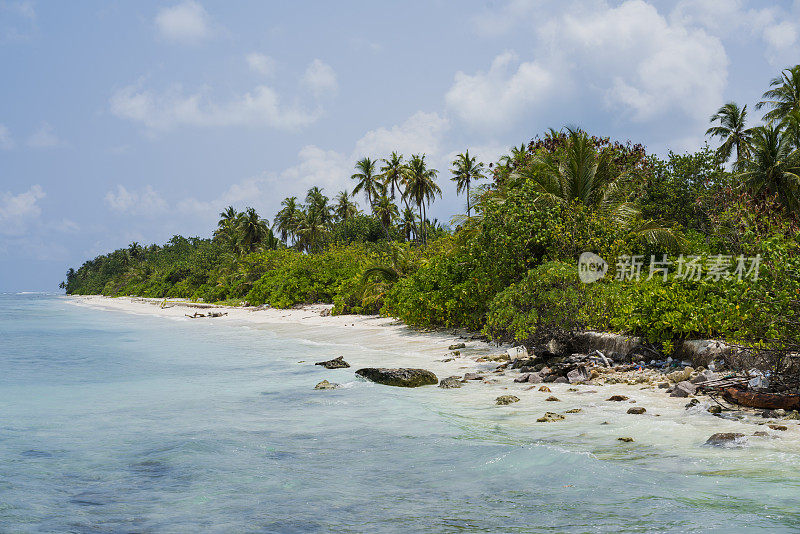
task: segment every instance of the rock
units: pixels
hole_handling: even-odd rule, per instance
[[[573,409],[568,410],[564,413],[571,414],[579,413],[582,411],[581,408],[575,408]]]
[[[786,410],[782,409],[777,409],[773,411],[773,416],[777,418],[782,418],[786,416]]]
[[[546,399],[545,400],[545,401],[554,402],[561,402],[559,401],[561,400],[554,396],[551,396]]]
[[[526,383],[524,382],[533,383],[542,383],[542,377],[537,373],[526,373],[514,379],[514,382],[519,383]]]
[[[788,427],[787,426],[774,424],[769,424],[768,427],[773,430],[780,431],[787,431]]]
[[[459,388],[463,386],[460,380],[460,377],[456,376],[452,376],[442,379],[439,383],[439,387],[442,388],[448,389],[455,388]]]
[[[734,348],[720,341],[712,340],[685,340],[677,348],[676,354],[682,359],[690,360],[695,365],[708,366],[711,361],[716,360],[725,360],[727,356],[734,354]]]
[[[453,351],[461,349],[466,348],[466,344],[462,342],[463,343],[457,343],[449,346],[447,350]]]
[[[575,369],[567,373],[567,378],[569,383],[572,384],[581,383],[587,381],[589,378],[589,374],[585,366],[580,366]]]
[[[496,405],[507,405],[521,401],[519,398],[513,395],[501,395],[496,398]]]
[[[793,411],[788,412],[785,418],[789,420],[800,420],[800,414],[797,410],[793,410]]]
[[[707,382],[719,380],[719,375],[709,370],[705,370],[699,374],[695,377],[690,380],[694,384],[701,384]]]
[[[482,376],[478,373],[465,373],[463,380],[467,381],[474,380],[481,380]]]
[[[633,407],[629,409],[628,409],[627,413],[630,414],[644,414],[647,410],[643,407]]]
[[[675,371],[666,375],[669,380],[675,383],[677,383],[689,380],[694,372],[694,369],[690,367],[687,367],[682,370]]]
[[[675,387],[670,395],[672,397],[685,398],[695,394],[697,387],[690,382],[686,381],[680,381]]]
[[[575,336],[575,342],[584,345],[584,349],[588,352],[595,350],[601,351],[605,356],[609,356],[613,353],[617,353],[624,356],[632,352],[641,345],[641,339],[637,337],[633,337],[616,334],[588,331],[579,334]]]
[[[553,380],[553,383],[558,384],[568,384],[569,382],[569,380],[565,377],[558,377]]]
[[[730,444],[735,444],[739,440],[743,439],[745,434],[737,433],[716,433],[709,437],[707,441],[705,445],[722,446]]]
[[[607,401],[609,401],[620,402],[629,400],[627,396],[621,395],[614,395],[607,399]]]
[[[317,390],[323,390],[336,389],[340,387],[340,385],[336,383],[332,383],[326,380],[323,380],[316,385],[314,389]]]
[[[542,386],[538,388],[538,391],[543,392],[551,392],[550,388],[546,386]]]
[[[691,399],[691,401],[685,405],[685,408],[688,409],[696,406],[700,403],[698,399],[694,398],[695,399]]]
[[[767,437],[769,434],[767,432],[763,431],[758,431],[754,432],[753,436],[760,437]]]
[[[722,407],[717,405],[714,405],[709,407],[707,411],[712,414],[718,414],[722,413]]]
[[[623,442],[628,443],[634,442],[634,439],[630,437],[619,437],[618,440],[619,441]]]
[[[667,382],[662,382],[658,384],[658,388],[661,389],[668,389],[670,386],[671,385]]]
[[[400,368],[396,369],[381,368],[363,368],[356,371],[356,374],[374,382],[385,385],[401,387],[417,387],[427,385],[436,385],[439,381],[435,374],[425,369]]]
[[[314,364],[317,365],[322,366],[328,369],[348,368],[351,366],[343,360],[343,355],[338,357],[327,361],[318,362]]]
[[[544,416],[538,419],[537,418],[537,422],[552,422],[564,420],[566,418],[563,415],[551,412],[546,412]]]
[[[500,354],[487,355],[484,358],[490,361],[496,361],[494,362],[505,361],[509,361],[510,359],[509,355],[505,353]]]

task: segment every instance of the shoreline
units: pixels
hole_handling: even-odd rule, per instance
[[[351,366],[349,373],[363,367],[408,367],[428,369],[440,379],[478,372],[482,379],[466,381],[457,389],[423,388],[446,402],[456,402],[472,408],[500,410],[516,418],[533,432],[541,428],[578,431],[597,430],[597,424],[606,426],[601,433],[610,440],[633,437],[634,443],[621,442],[620,446],[652,445],[693,449],[704,444],[706,439],[715,433],[737,433],[746,436],[742,441],[774,451],[800,452],[800,421],[762,418],[755,410],[739,409],[716,415],[707,412],[711,400],[706,396],[672,398],[651,382],[635,382],[639,375],[612,371],[587,384],[548,383],[544,384],[517,383],[513,380],[521,376],[515,369],[496,369],[504,362],[487,360],[483,356],[504,354],[508,347],[471,339],[466,332],[418,332],[392,318],[355,315],[333,316],[323,314],[331,305],[310,305],[287,309],[198,304],[167,298],[167,307],[160,308],[164,300],[133,297],[66,296],[66,302],[96,309],[222,326],[245,326],[268,330],[279,335],[335,346],[350,347],[350,351],[320,351],[318,359],[297,362],[310,365],[342,355]],[[185,315],[207,310],[228,314],[220,317],[191,319]],[[495,399],[502,395],[515,395],[520,401],[504,406],[495,405]],[[553,422],[537,422],[547,411],[564,415],[566,419]],[[450,344],[465,343],[458,356],[448,349]],[[645,414],[631,414],[628,410],[633,407],[645,407]],[[629,398],[621,402],[608,401],[615,394]],[[769,424],[785,425],[786,430],[770,429]],[[331,383],[342,375],[329,371]],[[315,384],[312,377],[308,386],[311,391]],[[651,424],[657,421],[656,432]]]

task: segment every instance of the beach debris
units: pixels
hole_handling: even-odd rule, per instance
[[[380,384],[399,387],[418,387],[426,385],[437,385],[439,381],[435,374],[430,371],[424,369],[406,368],[363,368],[357,370],[355,374],[369,380]]]
[[[447,350],[453,351],[466,348],[466,344],[462,342],[463,343],[458,343],[450,345]]]
[[[208,314],[204,314],[197,312],[193,314],[189,315],[190,314],[185,314],[186,317],[194,319],[199,318],[216,318],[229,315],[227,312],[209,312]]]
[[[350,366],[347,362],[343,360],[343,356],[340,356],[333,359],[325,361],[315,363],[315,365],[318,365],[328,369],[349,368]]]
[[[715,446],[721,446],[737,444],[741,444],[745,438],[744,434],[740,433],[726,432],[728,433],[716,433],[709,437],[705,444]]]
[[[557,413],[551,412],[546,412],[543,417],[537,419],[537,422],[554,422],[564,420],[565,416]]]
[[[530,359],[530,357],[527,348],[524,346],[518,346],[507,349],[507,354],[510,360],[521,359]]]
[[[513,395],[501,395],[496,398],[496,405],[507,405],[521,401],[517,396]]]
[[[773,409],[796,410],[800,409],[800,395],[787,395],[771,393],[765,393],[747,390],[740,386],[725,387],[722,391],[723,398],[728,401],[744,406],[761,409]]]
[[[643,407],[632,407],[627,410],[627,414],[636,414],[634,415],[644,414],[647,410]]]
[[[787,431],[788,427],[784,425],[770,424],[768,424],[768,427],[773,430],[778,431]]]
[[[620,402],[621,402],[629,400],[630,399],[626,396],[622,395],[613,395],[607,399],[607,401]]]
[[[559,401],[561,400],[554,396],[551,396],[546,399],[545,400],[545,401],[552,402],[561,402]]]
[[[579,413],[583,410],[580,408],[576,408],[568,410],[564,413],[570,414],[574,414]]]
[[[462,387],[461,380],[459,376],[453,376],[442,379],[439,383],[439,387],[446,389],[458,388]]]
[[[543,392],[551,392],[551,390],[549,387],[545,386],[540,386],[538,389],[538,391]]]
[[[617,441],[628,443],[634,442],[634,439],[631,437],[620,437],[616,439],[619,440]]]
[[[323,380],[316,385],[314,389],[317,390],[323,390],[336,389],[340,387],[340,385],[336,383],[332,383],[326,380]]]

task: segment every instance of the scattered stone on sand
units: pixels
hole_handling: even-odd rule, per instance
[[[356,371],[356,374],[374,382],[385,385],[401,387],[417,387],[427,385],[436,385],[439,381],[435,374],[430,371],[424,369],[402,368],[391,369],[387,368],[363,368]]]
[[[524,383],[529,381],[529,379],[533,373],[525,373],[527,374],[522,374],[518,377],[514,379],[515,384],[516,383]]]
[[[788,427],[787,426],[774,424],[769,424],[768,427],[773,430],[780,431],[787,431]]]
[[[633,407],[627,410],[628,415],[629,414],[637,414],[635,415],[643,414],[647,411],[644,407]]]
[[[630,399],[626,396],[622,395],[612,395],[611,397],[606,400],[609,401],[620,402],[629,400]]]
[[[670,385],[668,382],[660,382],[662,383],[658,383],[658,388],[661,389],[668,389]]]
[[[317,365],[322,366],[328,369],[348,368],[351,366],[343,360],[343,355],[338,357],[327,361],[318,362],[314,364]]]
[[[478,373],[470,372],[472,373],[465,373],[463,380],[467,381],[474,380],[481,380],[482,376]]]
[[[714,414],[718,414],[722,413],[722,407],[717,405],[711,405],[707,410],[709,413]]]
[[[448,350],[453,351],[460,349],[466,348],[466,344],[464,343],[455,343],[457,344],[450,345],[448,348]]]
[[[317,390],[325,390],[336,389],[340,387],[340,385],[336,383],[332,383],[326,380],[323,380],[316,385],[314,389]]]
[[[571,414],[579,413],[582,411],[581,408],[575,408],[573,409],[568,410],[564,413]]]
[[[550,388],[546,386],[540,386],[538,389],[538,391],[543,392],[551,392]]]
[[[439,383],[439,387],[446,389],[458,388],[463,387],[459,376],[452,376],[442,379]]]
[[[689,380],[694,372],[694,369],[690,367],[686,367],[682,370],[675,371],[666,375],[669,380],[675,383],[677,383]]]
[[[738,443],[736,441],[744,438],[744,434],[728,432],[729,433],[717,433],[710,436],[706,442],[706,445],[721,446]]]
[[[671,397],[685,398],[695,394],[697,389],[697,386],[688,381],[682,381],[677,383],[673,390],[670,394]]]
[[[556,413],[550,412],[546,412],[544,416],[538,419],[537,418],[537,422],[552,422],[564,420],[566,416]]]
[[[634,439],[630,437],[621,437],[617,438],[617,440],[622,442],[629,443],[634,442]]]
[[[546,399],[545,400],[545,401],[552,402],[561,402],[559,401],[561,400],[554,396],[551,396]]]
[[[496,405],[507,405],[518,402],[521,400],[514,395],[501,395],[496,398]]]

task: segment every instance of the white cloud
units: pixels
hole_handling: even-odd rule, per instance
[[[303,84],[315,95],[318,97],[325,95],[332,95],[336,93],[338,86],[335,72],[330,66],[319,59],[316,59],[309,64],[302,79]]]
[[[436,113],[429,113],[420,111],[414,114],[401,124],[389,128],[381,127],[368,132],[356,142],[353,155],[356,160],[362,157],[384,157],[394,151],[407,155],[422,153],[433,155],[440,153],[442,139],[450,126],[449,121],[445,118]]]
[[[53,128],[50,124],[45,122],[32,134],[27,138],[27,146],[34,148],[51,148],[63,145],[63,143],[55,133]]]
[[[322,149],[316,146],[310,145],[302,148],[298,153],[299,163],[287,169],[281,173],[279,182],[289,183],[296,187],[305,188],[316,185],[325,188],[329,195],[336,191],[349,187],[350,177],[353,173],[352,169],[353,163],[350,158],[336,151]]]
[[[285,130],[294,130],[312,123],[319,117],[319,111],[310,112],[296,107],[286,107],[281,105],[277,93],[268,86],[258,86],[249,92],[223,103],[215,103],[202,93],[186,94],[177,86],[161,94],[146,90],[141,90],[135,86],[128,86],[116,92],[110,99],[110,111],[118,117],[141,123],[151,130],[167,130],[181,126],[209,127],[214,126],[268,126]]]
[[[10,132],[8,128],[4,125],[0,123],[0,149],[5,150],[10,150],[14,148],[15,144]]]
[[[20,235],[24,233],[30,221],[39,217],[41,209],[37,202],[46,196],[41,186],[37,185],[33,185],[27,191],[15,195],[10,192],[5,192],[0,195],[0,234],[9,235]]]
[[[118,184],[115,191],[108,191],[103,200],[111,210],[121,213],[125,213],[137,215],[153,215],[165,212],[168,206],[165,200],[149,185],[139,192],[135,191],[130,191],[122,185]]]
[[[218,197],[209,201],[204,201],[191,197],[180,201],[177,206],[179,211],[196,214],[209,217],[215,215],[227,206],[232,205],[241,209],[246,206],[251,206],[257,208],[261,206],[264,199],[270,192],[267,186],[267,182],[263,177],[247,179],[240,183],[232,185]]]
[[[511,52],[504,52],[494,59],[488,72],[479,72],[471,76],[460,71],[456,73],[454,83],[445,96],[446,105],[465,122],[475,127],[494,129],[512,121],[521,114],[531,109],[538,102],[543,102],[554,90],[554,77],[547,69],[535,62],[521,62],[513,74],[509,74],[511,65],[517,62],[516,55]]]
[[[162,37],[168,40],[188,44],[199,42],[210,35],[210,31],[208,14],[201,5],[191,0],[188,0],[180,4],[167,8],[162,8],[155,17],[155,24]]]
[[[276,61],[272,58],[264,54],[256,52],[252,52],[246,56],[246,60],[249,67],[252,71],[265,76],[271,76],[274,74],[276,67]]]

